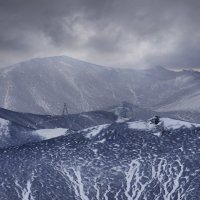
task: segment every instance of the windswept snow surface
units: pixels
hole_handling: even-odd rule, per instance
[[[102,125],[101,125],[89,128],[83,130],[81,131],[85,132],[85,136],[88,138],[91,138],[99,134],[102,130],[107,128],[110,124],[104,124]]]
[[[161,118],[161,122],[163,122],[164,127],[166,127],[168,129],[173,129],[186,128],[190,128],[194,126],[195,127],[200,127],[200,124],[193,123],[177,120],[176,120],[168,118]]]
[[[35,131],[32,133],[38,135],[44,139],[47,139],[45,140],[61,136],[66,134],[68,130],[69,129],[58,128],[54,128],[56,129],[43,129]]]
[[[4,119],[0,118],[0,136],[5,136],[9,135],[9,129],[8,124],[9,126],[9,121]]]
[[[170,200],[199,200],[200,193],[199,189],[200,177],[200,153],[199,149],[200,141],[200,128],[179,121],[162,118],[162,122],[168,127],[162,137],[157,137],[147,131],[145,123],[137,122],[131,122],[134,129],[127,128],[127,122],[107,124],[73,132],[60,137],[54,138],[40,142],[0,150],[0,194],[1,200],[62,200]],[[65,133],[55,129],[54,131]],[[49,133],[48,129],[45,133],[45,135]],[[188,128],[183,129],[183,125]],[[170,129],[175,126],[176,129]],[[158,132],[154,132],[158,136]]]
[[[149,131],[154,130],[159,126],[161,126],[165,129],[169,130],[173,129],[186,128],[190,128],[194,126],[195,127],[200,127],[200,124],[192,123],[179,120],[172,119],[168,118],[160,118],[160,123],[159,123],[156,125],[152,123],[149,121],[141,121],[127,122],[128,126],[130,129],[145,130]]]
[[[35,131],[42,137],[51,138],[51,140],[36,142],[24,145],[0,149],[0,199],[5,200],[93,200],[194,200],[199,200],[200,192],[199,188],[200,178],[200,153],[199,149],[200,143],[200,125],[167,118],[161,118],[161,121],[157,126],[143,121],[105,124],[81,130],[67,132],[67,129],[47,129]],[[157,131],[161,125],[165,127],[164,134],[160,135],[162,131]],[[148,133],[152,130],[152,134]]]

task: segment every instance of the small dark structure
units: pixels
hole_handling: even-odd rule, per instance
[[[68,115],[69,114],[68,111],[67,105],[68,104],[64,103],[62,114],[64,117],[64,115]]]
[[[160,121],[160,117],[158,116],[154,116],[154,117],[150,119],[150,122],[153,124],[157,125]]]

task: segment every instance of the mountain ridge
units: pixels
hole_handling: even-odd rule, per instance
[[[77,60],[66,56],[57,56],[59,57],[37,58],[8,67],[0,70],[0,90],[1,94],[0,101],[0,106],[9,109],[22,112],[27,112],[39,114],[59,114],[62,110],[63,104],[66,102],[70,113],[78,113],[88,111],[101,109],[118,104],[124,101],[154,110],[164,111],[163,112],[176,110],[175,100],[182,105],[178,111],[200,111],[199,105],[197,101],[199,97],[193,97],[193,105],[187,105],[188,99],[196,94],[200,93],[199,88],[200,88],[199,73],[195,72],[176,72],[160,67],[145,70],[125,69],[119,69],[104,67],[86,62]]]

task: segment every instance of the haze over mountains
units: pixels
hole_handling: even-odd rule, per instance
[[[0,70],[0,107],[7,108],[11,110],[41,114],[61,114],[64,102],[66,102],[70,113],[76,113],[93,110],[102,109],[119,104],[123,101],[125,101],[141,107],[161,112],[176,111],[200,112],[200,73],[192,71],[172,71],[161,67],[157,67],[150,69],[142,70],[109,68],[96,65],[81,61],[65,56],[57,56],[59,57],[38,58],[23,62]]]

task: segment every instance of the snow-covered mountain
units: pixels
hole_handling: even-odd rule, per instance
[[[124,102],[119,105],[113,106],[106,109],[106,111],[94,111],[81,113],[77,114],[59,115],[39,115],[35,114],[25,113],[16,112],[0,108],[0,148],[3,148],[11,146],[16,146],[28,143],[41,141],[45,139],[48,139],[62,135],[64,135],[70,132],[82,130],[88,128],[95,126],[100,126],[106,124],[118,123],[122,122],[135,121],[147,120],[153,116],[161,116],[167,118],[171,118],[188,121],[195,123],[200,123],[200,114],[195,115],[195,114],[190,115],[186,112],[170,112],[164,113],[156,112],[146,109],[138,107],[126,102]]]
[[[116,121],[117,117],[112,113],[104,111],[96,111],[84,113],[76,114],[61,116],[39,115],[26,113],[21,113],[15,112],[0,108],[0,148],[5,148],[11,146],[17,146],[28,143],[36,142],[55,137],[62,135],[94,126],[101,125],[107,123],[112,123]]]
[[[91,199],[96,200],[142,200],[147,199],[170,200],[180,199],[184,200],[199,199],[200,191],[200,153],[199,149],[200,141],[200,125],[196,124],[168,118],[159,118],[156,122],[154,118],[146,121],[134,121],[115,123],[108,123],[72,132],[59,137],[39,142],[0,150],[0,194],[1,200],[6,200],[10,199],[21,200],[33,199],[42,200],[87,200]]]
[[[145,70],[117,69],[103,67],[77,60],[64,56],[56,57],[35,59],[21,63],[0,70],[0,106],[4,106],[0,110],[0,200],[7,200],[115,200],[173,200],[177,199],[184,200],[198,200],[200,195],[200,153],[199,149],[200,143],[200,110],[199,106],[200,80],[200,73],[191,71],[174,72],[161,67]],[[61,115],[64,102],[66,102],[69,112],[74,114]],[[8,110],[4,108],[21,111],[17,112]]]
[[[185,111],[200,112],[199,104],[200,84],[200,72],[186,71],[177,72],[168,70],[161,67],[146,70],[118,69],[104,67],[77,60],[66,56],[57,56],[59,57],[40,58],[20,63],[0,70],[0,107],[23,112],[46,114],[61,114],[64,102],[66,102],[70,113],[76,113],[85,111],[101,109],[121,103],[123,100],[141,107],[152,108],[158,111]]]

